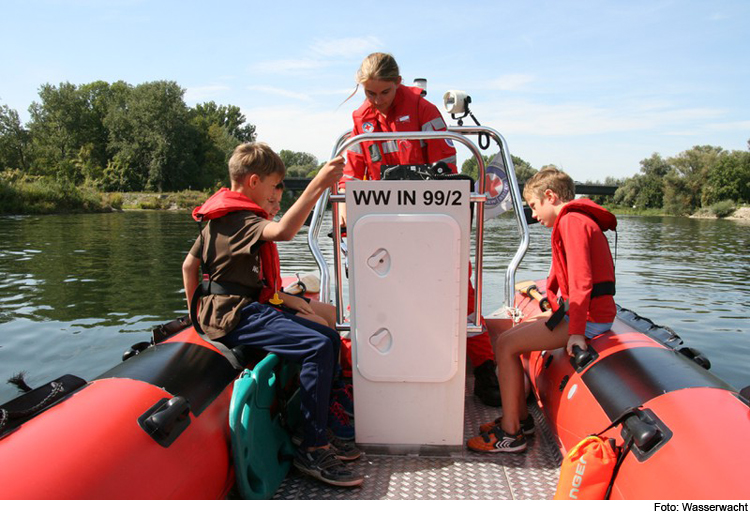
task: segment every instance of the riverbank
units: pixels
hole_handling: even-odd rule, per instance
[[[204,202],[211,195],[207,192],[187,190],[174,193],[146,193],[142,192],[120,193],[111,193],[120,195],[122,201],[121,210],[190,210]]]
[[[9,182],[0,180],[0,215],[36,215],[70,213],[98,213],[128,210],[190,210],[204,202],[211,195],[206,191],[185,191],[170,193],[114,192],[110,193],[100,192],[85,186],[75,186],[71,184],[39,179],[29,181]]]
[[[191,210],[204,202],[210,197],[211,193],[202,191],[182,191],[175,193],[118,193],[122,198],[122,210]],[[296,194],[291,191],[286,191],[282,197],[281,208],[284,211],[289,208],[296,198]]]
[[[702,210],[688,216],[690,218],[713,219],[725,219],[750,221],[750,206],[739,206],[731,213],[727,215],[718,215],[714,212],[708,209]],[[617,216],[630,216],[655,217],[676,216],[667,214],[661,209],[638,209],[604,206]]]
[[[40,178],[32,179],[19,178],[15,180],[0,178],[0,214],[96,213],[135,210],[191,210],[205,201],[212,192],[188,190],[177,192],[156,193],[152,192],[100,192],[85,186],[78,187],[68,184]],[[693,218],[726,218],[736,220],[750,221],[750,206],[739,206],[729,215],[717,215],[712,207],[689,216]],[[662,209],[639,209],[616,207],[608,207],[615,215],[642,216],[667,216]],[[285,192],[282,201],[282,210],[286,210],[294,201],[296,193]]]
[[[750,221],[750,206],[739,206],[735,211],[728,215],[723,217],[724,218],[732,220]],[[719,218],[718,216],[709,212],[701,211],[690,216],[690,218],[705,218],[714,219]]]

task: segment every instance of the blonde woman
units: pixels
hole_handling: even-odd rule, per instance
[[[422,97],[422,88],[403,86],[398,65],[391,55],[384,53],[373,53],[366,57],[356,75],[357,89],[361,84],[365,95],[365,101],[353,114],[353,127],[352,136],[373,132],[437,131],[446,130],[446,125],[437,107]],[[380,166],[401,165],[434,164],[441,161],[447,164],[452,173],[456,173],[456,150],[450,140],[437,139],[425,141],[368,141],[357,144],[347,152],[347,161],[339,187],[344,187],[347,181],[355,179],[380,180]]]
[[[384,53],[373,53],[366,57],[356,75],[357,89],[361,85],[364,91],[365,101],[353,114],[353,137],[363,133],[378,132],[442,131],[447,129],[439,110],[422,96],[422,88],[403,86],[398,65],[391,55]],[[381,180],[381,166],[435,164],[441,161],[447,165],[449,173],[456,174],[456,150],[449,139],[432,139],[434,140],[366,141],[358,144],[349,149],[343,176],[339,183],[339,189],[345,187],[347,181],[368,179]],[[474,393],[485,405],[497,407],[501,402],[493,352],[487,331],[467,339],[467,354],[474,368]],[[346,209],[342,203],[339,207],[341,226],[346,225]],[[469,312],[474,304],[474,288],[469,280]]]

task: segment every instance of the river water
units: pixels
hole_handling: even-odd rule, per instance
[[[30,385],[37,386],[68,372],[90,380],[120,361],[123,351],[136,342],[148,340],[150,328],[186,313],[180,266],[198,231],[186,212],[140,212],[105,214],[0,217],[0,403],[17,396],[17,390],[4,381],[23,370]],[[750,325],[750,224],[726,220],[622,216],[619,220],[616,267],[617,303],[676,331],[688,345],[700,350],[712,360],[712,371],[739,389],[750,384]],[[517,228],[510,218],[500,218],[486,222],[483,312],[490,313],[503,304],[504,271],[518,244]],[[550,262],[549,231],[538,224],[531,226],[531,246],[516,277],[518,281],[545,277]],[[295,241],[279,244],[283,274],[317,269],[308,252],[305,227]],[[330,239],[322,237],[323,252],[330,258]]]

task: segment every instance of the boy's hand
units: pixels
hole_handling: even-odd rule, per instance
[[[345,160],[343,156],[339,156],[327,162],[320,170],[314,179],[318,180],[327,187],[334,186],[343,175],[343,171],[345,163]]]
[[[584,335],[576,334],[570,335],[566,346],[566,350],[569,356],[572,357],[574,356],[573,350],[573,346],[579,346],[583,350],[587,350],[586,339]]]

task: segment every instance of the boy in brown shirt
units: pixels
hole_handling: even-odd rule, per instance
[[[276,270],[271,253],[263,242],[289,240],[298,232],[320,195],[342,176],[344,161],[341,156],[326,163],[299,198],[278,222],[269,219],[264,207],[274,196],[285,175],[285,167],[279,156],[264,143],[245,143],[236,148],[229,162],[231,189],[221,189],[193,212],[194,218],[208,221],[183,263],[183,278],[189,307],[198,293],[202,296],[199,309],[193,311],[200,326],[208,337],[232,348],[245,344],[301,364],[300,382],[304,437],[293,463],[298,469],[327,483],[340,486],[358,486],[363,479],[344,466],[327,440],[327,425],[331,385],[340,342],[339,335],[330,328],[277,309],[266,303],[272,297],[279,285],[274,283]],[[287,300],[293,310],[305,310],[304,299]],[[204,280],[199,289],[198,273],[203,266]]]

